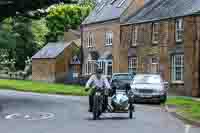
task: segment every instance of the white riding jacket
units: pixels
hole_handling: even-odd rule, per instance
[[[105,87],[105,89],[110,89],[111,88],[110,84],[107,79],[103,74],[99,80],[96,76],[97,75],[92,75],[89,80],[88,80],[86,84],[86,88],[88,88],[92,86],[93,87],[97,87],[101,88]]]

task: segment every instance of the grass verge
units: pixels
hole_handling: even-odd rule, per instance
[[[84,96],[88,94],[85,92],[83,87],[76,85],[68,85],[60,84],[46,83],[30,81],[16,80],[8,80],[0,79],[0,89],[5,89],[21,91],[28,92],[34,92],[41,93],[54,94],[71,95],[80,96]]]
[[[173,105],[177,107],[176,113],[180,115],[189,120],[200,122],[200,101],[192,100],[194,99],[188,98],[177,97],[175,98],[169,98],[166,104],[169,105]]]

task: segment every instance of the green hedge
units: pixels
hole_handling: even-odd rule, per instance
[[[84,91],[84,87],[82,87],[77,85],[73,85],[55,84],[50,83],[36,82],[31,81],[15,80],[8,80],[0,79],[0,89],[7,89],[20,91],[31,92],[45,93],[52,94],[72,95],[80,96],[84,96],[88,94]]]

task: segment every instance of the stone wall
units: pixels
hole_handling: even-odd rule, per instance
[[[56,63],[55,59],[38,59],[40,60],[33,59],[32,62],[32,80],[39,81],[55,82],[55,61]]]
[[[111,54],[112,52],[113,60],[113,72],[119,72],[119,51],[120,41],[120,25],[118,20],[114,22],[109,22],[100,24],[96,24],[92,25],[83,26],[83,34],[82,32],[83,37],[82,42],[83,46],[84,62],[83,67],[83,71],[85,70],[84,65],[87,61],[89,54],[92,51],[97,51],[99,54],[99,56],[102,56],[105,52],[110,51]],[[87,45],[86,41],[88,32],[92,32],[94,35],[95,40],[95,44],[94,48],[88,48]],[[105,43],[105,33],[110,31],[113,32],[113,41],[112,46],[106,46]]]
[[[121,26],[121,47],[127,48],[128,46],[128,51],[132,51],[132,56],[137,56],[138,60],[138,72],[148,72],[149,64],[148,60],[152,57],[158,57],[159,61],[159,73],[163,76],[164,80],[168,81],[170,84],[170,90],[184,95],[195,96],[200,96],[200,88],[199,86],[200,82],[199,78],[199,74],[200,68],[199,70],[200,53],[199,48],[200,40],[200,30],[198,30],[200,27],[200,17],[196,16],[188,16],[183,18],[184,24],[184,39],[182,43],[177,43],[175,39],[175,25],[176,19],[171,19],[159,21],[159,35],[158,44],[152,44],[152,22],[139,24],[125,25]],[[172,82],[171,79],[171,60],[172,54],[180,53],[184,54],[184,83]],[[135,25],[138,27],[138,41],[136,47],[131,47],[131,39],[130,37],[132,33],[131,29],[133,29]]]

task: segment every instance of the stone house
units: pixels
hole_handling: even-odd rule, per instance
[[[141,8],[144,4],[146,0],[102,0],[100,4],[98,4],[92,12],[84,21],[81,26],[81,35],[83,55],[83,63],[82,72],[84,76],[88,76],[92,74],[94,72],[95,68],[95,64],[99,64],[100,67],[104,70],[104,74],[108,75],[109,76],[113,74],[111,73],[121,72],[125,72],[127,66],[123,59],[128,54],[124,51],[120,51],[120,38],[121,34],[120,27],[120,22],[127,18],[129,14],[134,12]]]
[[[166,81],[170,82],[170,91],[176,92],[180,94],[192,96],[200,96],[200,29],[200,0],[151,0],[145,4],[143,8],[129,16],[125,21],[126,23],[121,26],[121,43],[122,51],[119,52],[120,54],[124,52],[127,54],[124,60],[126,64],[126,71],[132,70],[137,72],[154,73],[160,73]]]
[[[81,65],[80,59],[74,51],[81,48],[80,47],[80,39],[76,40],[75,40],[68,42],[61,42],[49,43],[45,46],[32,57],[32,80],[50,82],[65,82],[65,81],[73,76],[73,74],[77,75],[81,73],[81,68],[80,63]]]

